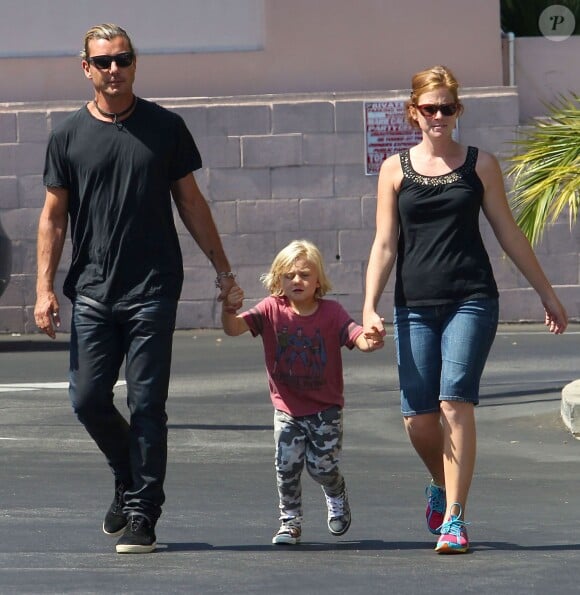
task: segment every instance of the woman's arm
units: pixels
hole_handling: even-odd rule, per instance
[[[384,333],[383,321],[376,311],[378,303],[386,285],[396,258],[399,229],[397,202],[398,189],[402,179],[402,172],[398,155],[393,155],[382,163],[378,181],[376,217],[376,233],[369,257],[366,275],[365,292],[365,299],[363,307],[363,325],[367,334],[371,334],[375,332]]]
[[[478,174],[484,185],[483,212],[488,220],[500,245],[508,256],[538,294],[545,309],[545,323],[551,332],[559,334],[564,332],[568,322],[567,313],[560,302],[539,263],[527,239],[516,223],[507,200],[502,173],[497,159],[491,154],[480,151],[476,169]]]

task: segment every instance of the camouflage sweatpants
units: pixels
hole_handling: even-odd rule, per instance
[[[280,521],[294,520],[297,524],[301,523],[303,514],[302,503],[301,475],[305,465],[310,476],[321,485],[325,494],[331,496],[340,495],[344,489],[345,482],[338,466],[342,445],[343,425],[342,409],[337,405],[316,414],[302,417],[295,417],[276,409],[274,417],[274,437],[276,449],[275,464],[279,497]]]

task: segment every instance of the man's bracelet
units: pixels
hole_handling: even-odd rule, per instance
[[[235,275],[233,272],[229,271],[227,272],[222,272],[218,273],[216,278],[215,280],[215,284],[218,289],[221,289],[221,283],[222,279],[227,278],[234,280],[235,280]]]

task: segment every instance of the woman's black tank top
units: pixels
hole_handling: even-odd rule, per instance
[[[424,176],[413,170],[408,149],[400,154],[400,161],[404,175],[398,196],[399,234],[395,291],[395,306],[430,306],[447,304],[481,297],[498,298],[498,293],[491,265],[479,229],[479,218],[484,192],[483,185],[475,170],[478,153],[477,147],[468,147],[466,161],[458,168],[441,176]]]

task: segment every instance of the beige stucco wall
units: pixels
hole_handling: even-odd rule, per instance
[[[515,70],[515,83],[520,91],[519,95],[520,119],[523,123],[545,113],[545,103],[557,100],[559,95],[571,92],[580,93],[580,36],[573,36],[563,41],[552,41],[543,37],[527,38],[516,38],[514,58]]]
[[[365,175],[363,101],[407,97],[410,74],[433,63],[445,63],[455,71],[462,85],[466,109],[460,123],[460,140],[506,157],[512,151],[519,124],[535,113],[535,95],[542,96],[579,80],[576,61],[544,56],[546,49],[577,55],[577,37],[556,48],[551,41],[537,52],[516,41],[516,88],[504,87],[499,24],[499,2],[488,0],[438,0],[436,7],[428,0],[264,0],[264,47],[262,51],[139,56],[136,91],[142,97],[154,97],[183,116],[199,144],[205,167],[196,175],[209,200],[226,247],[251,303],[264,294],[258,280],[277,250],[290,239],[305,235],[321,245],[338,297],[356,318],[360,317],[365,265],[373,233],[376,177]],[[33,320],[36,227],[44,196],[41,174],[49,129],[91,96],[91,88],[81,71],[78,57],[28,58],[0,58],[0,219],[13,244],[14,258],[11,282],[0,301],[0,332],[35,332]],[[573,318],[580,318],[580,231],[563,220],[547,232],[538,254]],[[185,262],[185,283],[179,313],[178,328],[217,326],[219,322],[211,267],[180,225]],[[505,259],[484,223],[484,231],[502,294],[501,320],[542,320],[538,298],[509,261]],[[70,254],[68,242],[56,280],[60,289]],[[143,15],[136,14],[121,23],[130,31],[138,24]],[[389,318],[392,284],[384,297],[384,314]],[[68,329],[69,304],[63,300],[63,331]],[[169,31],[158,29],[159,40],[147,40],[162,45]]]
[[[443,63],[452,68],[464,86],[502,85],[502,68],[498,2],[486,0],[404,0],[264,0],[264,49],[259,51],[158,55],[143,55],[139,57],[136,90],[140,95],[148,97],[207,97],[275,93],[360,91],[407,88],[413,72],[436,63]],[[82,99],[90,95],[90,87],[81,72],[78,58],[72,57],[0,58],[0,80],[13,83],[1,85],[0,102]],[[171,39],[171,31],[161,27],[153,32],[159,40],[133,38],[136,48],[141,43],[161,47]],[[130,32],[141,29],[141,22],[147,15],[145,2],[143,11],[133,11],[121,24]],[[196,19],[196,5],[200,0],[191,0],[191,20]],[[85,29],[77,31],[79,50]],[[101,12],[95,12],[95,18],[102,19]]]
[[[361,317],[366,262],[373,237],[377,177],[365,175],[363,101],[383,101],[405,98],[406,91],[368,93],[321,93],[294,95],[272,95],[232,98],[160,100],[162,104],[180,113],[198,142],[205,164],[196,176],[212,208],[226,250],[248,299],[248,306],[265,294],[258,280],[277,251],[293,238],[306,237],[317,243],[323,252],[334,288],[331,296],[340,300],[356,319]],[[29,104],[0,109],[0,218],[13,243],[14,259],[11,282],[0,301],[0,332],[34,332],[33,308],[35,297],[35,251],[37,223],[43,200],[42,173],[45,146],[49,130],[79,105],[73,102],[41,104]],[[518,127],[518,97],[514,87],[464,88],[461,96],[466,108],[460,122],[460,141],[506,156]],[[185,281],[178,314],[178,328],[218,327],[220,311],[213,282],[214,271],[179,221],[178,224],[185,265]],[[548,232],[537,253],[574,319],[580,317],[579,234],[563,221]],[[501,293],[501,320],[542,320],[541,303],[516,268],[506,259],[485,223],[483,231]],[[67,241],[56,279],[59,294],[70,259],[70,245]],[[391,320],[393,282],[391,278],[380,307],[387,320]],[[70,302],[62,297],[63,332],[70,328]]]

